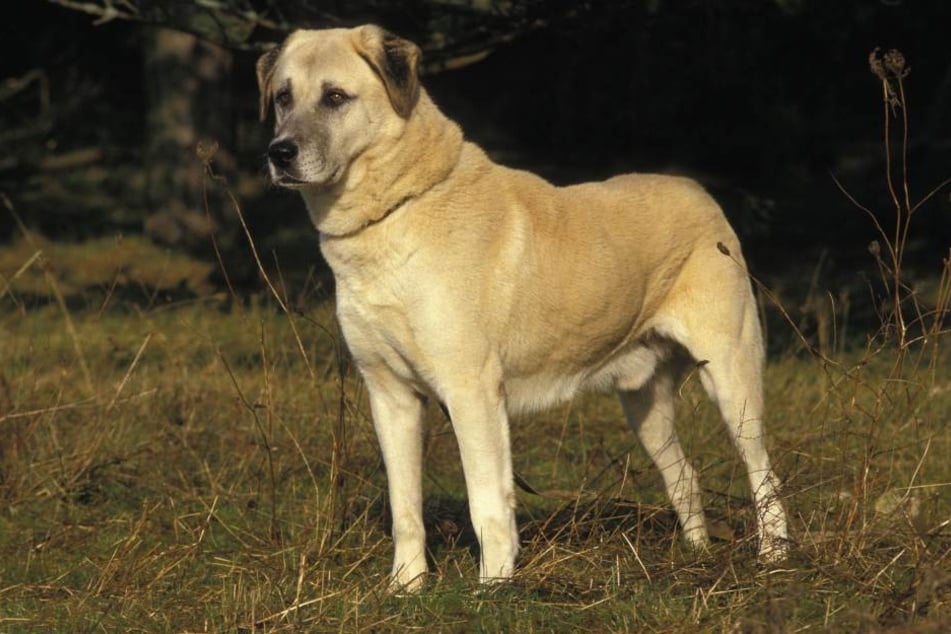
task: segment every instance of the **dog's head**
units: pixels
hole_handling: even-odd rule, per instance
[[[288,188],[328,187],[340,182],[357,157],[376,145],[398,137],[419,98],[418,66],[420,51],[416,45],[369,24],[360,28],[294,32],[281,46],[262,55],[257,64],[257,77],[261,95],[260,112],[263,121],[273,101],[276,116],[275,135],[268,149],[269,172],[274,183]]]

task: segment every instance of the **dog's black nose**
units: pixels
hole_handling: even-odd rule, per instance
[[[298,146],[292,141],[285,139],[283,140],[275,140],[269,145],[268,152],[268,156],[270,160],[275,166],[283,169],[289,167],[291,163],[298,154]]]

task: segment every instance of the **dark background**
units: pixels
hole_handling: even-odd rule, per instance
[[[868,54],[877,47],[901,49],[911,70],[905,81],[910,129],[908,147],[911,199],[918,200],[951,172],[951,3],[884,0],[644,1],[638,2],[495,2],[495,10],[466,9],[467,2],[276,2],[250,3],[275,24],[247,30],[227,45],[233,71],[223,82],[230,107],[221,112],[215,125],[226,127],[219,172],[228,178],[263,249],[280,253],[289,268],[310,268],[319,260],[314,233],[297,196],[267,188],[263,158],[271,123],[259,124],[253,66],[264,42],[279,40],[290,27],[350,25],[372,20],[423,44],[429,63],[424,82],[438,104],[499,162],[536,171],[558,183],[604,178],[621,171],[656,171],[686,174],[703,182],[719,199],[743,239],[754,271],[765,276],[805,276],[820,262],[830,281],[872,265],[866,246],[877,236],[873,222],[836,186],[835,179],[890,227],[894,216],[885,181],[882,84],[869,70]],[[180,10],[192,3],[138,3],[143,7],[160,6],[142,22],[118,19],[95,25],[96,16],[33,0],[8,4],[0,39],[0,143],[0,188],[30,229],[55,240],[78,240],[102,235],[140,233],[163,204],[148,197],[142,174],[157,168],[146,156],[150,133],[146,119],[154,105],[143,55],[151,21],[201,32]],[[909,265],[938,270],[951,242],[951,201],[945,189],[917,214],[910,245]],[[225,196],[210,196],[211,213],[219,220],[219,243],[234,265],[233,277],[252,288],[258,281]],[[11,215],[0,209],[0,249],[19,235]],[[455,57],[492,50],[483,61],[441,71]],[[206,259],[212,255],[202,240],[176,245]],[[11,95],[11,81],[40,78]],[[190,150],[170,161],[198,165]]]

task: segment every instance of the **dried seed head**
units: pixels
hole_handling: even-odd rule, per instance
[[[198,142],[196,146],[196,154],[199,160],[206,164],[212,160],[219,149],[219,145],[217,141],[203,139]]]
[[[877,258],[880,256],[881,249],[878,240],[874,240],[869,243],[868,248],[869,252]]]
[[[887,76],[882,61],[879,56],[880,48],[876,47],[869,55],[868,59],[871,72],[877,76],[881,81],[887,81]]]
[[[891,79],[902,79],[908,75],[910,68],[906,66],[906,61],[902,53],[896,49],[890,49],[882,55],[880,47],[876,47],[869,55],[868,59],[871,72],[881,80],[887,82]]]
[[[887,70],[896,78],[904,78],[908,73],[910,69],[906,67],[905,59],[902,53],[896,49],[891,49],[884,54],[884,63]]]

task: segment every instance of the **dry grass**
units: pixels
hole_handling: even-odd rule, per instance
[[[420,596],[395,597],[385,594],[390,551],[383,471],[361,384],[345,364],[329,301],[295,313],[278,293],[243,304],[200,297],[189,302],[132,301],[114,290],[141,282],[127,276],[142,256],[117,269],[103,264],[104,243],[72,250],[28,240],[0,257],[0,631],[157,632],[465,631],[862,632],[940,632],[951,619],[951,360],[946,350],[951,262],[928,278],[933,292],[928,302],[902,274],[902,253],[914,210],[891,186],[898,216],[896,239],[883,232],[881,330],[857,334],[864,345],[845,345],[843,316],[825,316],[825,336],[800,339],[793,352],[770,360],[766,379],[770,447],[791,515],[793,555],[782,567],[762,569],[753,562],[752,519],[744,473],[696,379],[684,382],[678,407],[680,436],[699,470],[715,543],[708,554],[683,549],[658,476],[623,424],[614,398],[596,395],[512,425],[516,471],[544,496],[519,494],[523,550],[514,582],[489,589],[478,588],[462,478],[451,430],[437,409],[428,416],[425,514],[434,574]],[[798,315],[772,306],[764,309],[798,324],[818,302],[806,302]],[[176,260],[175,284],[193,284],[187,262]],[[886,110],[892,106],[894,75],[884,75]],[[163,278],[140,283],[146,289],[162,288]]]
[[[795,554],[782,569],[761,570],[754,564],[745,477],[696,382],[685,383],[679,411],[684,440],[698,467],[718,542],[710,553],[699,556],[682,548],[657,475],[623,424],[613,397],[593,396],[545,416],[514,423],[516,469],[536,488],[556,491],[548,497],[521,496],[520,514],[524,551],[512,586],[477,593],[472,539],[452,433],[439,411],[430,412],[426,513],[435,573],[425,594],[404,600],[384,595],[389,560],[384,477],[360,382],[337,373],[338,342],[329,303],[294,318],[308,358],[303,357],[287,316],[264,301],[226,311],[210,300],[146,311],[88,311],[71,315],[92,380],[88,388],[74,359],[77,352],[58,305],[1,314],[0,424],[4,437],[0,470],[0,626],[3,631],[307,631],[404,629],[545,631],[584,627],[620,631],[791,631],[820,627],[864,632],[951,619],[951,503],[950,375],[945,365],[897,383],[887,378],[892,366],[879,357],[862,366],[828,366],[791,356],[771,363],[768,376],[772,449],[793,519]]]
[[[21,296],[50,296],[55,292],[44,275],[52,271],[56,278],[56,284],[64,295],[80,298],[88,289],[97,289],[107,293],[117,288],[139,291],[143,300],[154,299],[158,294],[183,289],[192,293],[205,294],[213,290],[207,279],[213,265],[196,261],[180,253],[158,247],[143,237],[135,236],[106,238],[84,243],[54,243],[31,234],[28,239],[22,238],[0,250],[0,297],[8,295],[7,300],[15,302]]]

